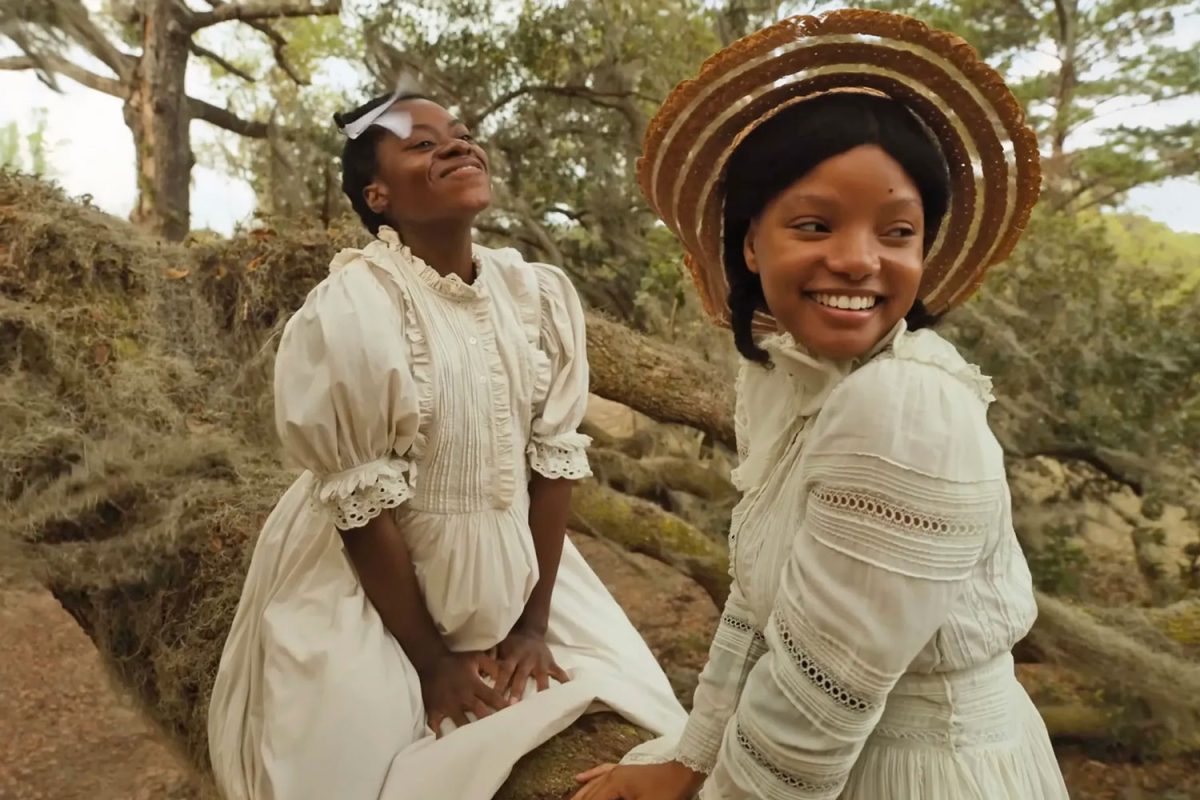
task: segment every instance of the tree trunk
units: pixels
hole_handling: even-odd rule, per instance
[[[619,402],[661,422],[686,424],[697,429],[732,448],[736,447],[733,417],[733,379],[711,365],[684,351],[654,340],[598,315],[588,315],[587,337],[589,361],[591,368],[591,390],[599,396]]]
[[[188,234],[190,222],[190,172],[192,165],[189,132],[190,117],[185,89],[189,35],[179,17],[179,6],[175,0],[148,0],[141,20],[143,52],[133,73],[124,111],[125,119],[133,134],[137,156],[138,200],[130,218],[136,223],[169,240],[181,240]]]
[[[1054,208],[1061,210],[1070,194],[1068,158],[1065,145],[1072,126],[1072,116],[1078,78],[1077,45],[1078,0],[1055,0],[1054,4],[1057,27],[1056,33],[1058,58],[1060,63],[1054,106],[1055,112],[1051,133],[1051,152],[1045,168],[1045,184],[1047,197]]]

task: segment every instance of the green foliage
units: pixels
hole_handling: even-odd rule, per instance
[[[1200,518],[1200,373],[1200,289],[1186,287],[1185,277],[1171,270],[1148,269],[1144,261],[1124,261],[1105,233],[1112,222],[1098,215],[1075,217],[1043,211],[1036,214],[1021,246],[1006,265],[993,271],[979,296],[947,320],[947,332],[988,372],[998,378],[996,430],[1009,452],[1085,459],[1107,471],[1111,477],[1143,489],[1148,502],[1168,501],[1190,508],[1193,518]]]
[[[27,133],[22,132],[16,122],[11,122],[0,128],[0,168],[17,170],[44,177],[50,175],[47,158],[49,148],[46,138],[47,122],[45,109],[37,109],[34,114],[34,125],[32,130]]]
[[[1200,97],[1200,65],[1193,42],[1179,36],[1179,21],[1200,12],[1197,0],[910,0],[875,0],[866,5],[914,15],[963,36],[1012,82],[1046,151],[1047,200],[1054,208],[1071,210],[1120,204],[1130,189],[1170,178],[1200,174],[1200,120],[1193,117],[1161,125],[1144,124],[1138,115],[1173,99]]]
[[[514,244],[531,256],[561,264],[572,274],[589,303],[630,321],[643,322],[636,297],[648,279],[652,291],[676,292],[677,280],[664,271],[647,277],[648,264],[679,263],[675,244],[650,233],[655,224],[633,180],[645,126],[664,95],[719,46],[714,13],[697,0],[639,0],[618,4],[600,4],[579,0],[554,3],[505,4],[488,0],[453,0],[380,6],[365,28],[373,70],[382,86],[390,85],[401,70],[415,76],[424,89],[449,105],[483,135],[496,173],[497,204],[480,229],[493,240]]]
[[[1081,587],[1080,580],[1088,561],[1087,555],[1076,541],[1076,533],[1070,526],[1056,526],[1044,532],[1044,543],[1039,546],[1027,548],[1025,553],[1036,587],[1041,590],[1058,596],[1078,594]]]

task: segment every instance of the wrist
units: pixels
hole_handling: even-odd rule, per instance
[[[425,680],[438,672],[438,667],[441,662],[454,655],[440,640],[436,647],[428,648],[418,654],[410,655],[409,659],[417,673],[420,680]]]
[[[548,629],[548,614],[529,613],[528,610],[517,622],[512,629],[512,633],[521,634],[538,638],[544,639]]]
[[[696,770],[677,760],[674,760],[668,763],[677,773],[681,783],[685,783],[688,786],[689,792],[693,794],[699,791],[707,777],[706,773]]]

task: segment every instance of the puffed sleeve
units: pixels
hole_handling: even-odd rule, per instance
[[[936,366],[884,358],[852,374],[830,396],[810,438],[796,489],[806,493],[806,514],[784,567],[779,592],[764,632],[769,650],[749,671],[737,710],[724,733],[720,757],[702,792],[701,798],[797,800],[831,800],[839,796],[868,736],[879,722],[887,696],[902,674],[942,625],[999,526],[1004,499],[1003,459],[986,423],[986,405],[962,382]]]
[[[315,288],[284,329],[275,363],[274,386],[276,427],[286,453],[318,479],[313,499],[332,514],[336,527],[342,530],[360,527],[383,511],[400,505],[410,498],[416,470],[410,451],[418,435],[418,400],[405,344],[403,315],[369,264],[360,258],[345,264]]]
[[[535,393],[531,434],[527,455],[531,470],[547,478],[581,479],[591,475],[586,449],[592,440],[577,431],[587,409],[589,376],[586,349],[586,334],[583,310],[575,289],[563,271],[554,266],[535,264],[540,300],[539,348],[547,363],[542,364]]]

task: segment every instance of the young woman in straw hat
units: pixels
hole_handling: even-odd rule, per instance
[[[870,11],[788,19],[729,46],[673,92],[650,127],[639,175],[649,202],[684,245],[692,275],[709,312],[731,329],[744,361],[737,384],[738,467],[733,478],[745,495],[733,515],[730,538],[733,583],[683,735],[656,740],[630,753],[623,766],[602,766],[582,775],[577,800],[670,800],[698,795],[705,800],[1060,800],[1067,795],[1044,725],[1014,674],[1011,646],[1026,634],[1036,615],[1030,575],[1014,533],[1002,452],[986,421],[991,382],[929,327],[937,316],[963,301],[1012,249],[1036,200],[1040,180],[1036,142],[1006,85],[959,39],[907,18]]]
[[[375,241],[340,254],[281,335],[275,370],[276,423],[286,452],[306,470],[279,502],[260,534],[216,679],[209,714],[209,746],[216,780],[229,800],[490,800],[519,759],[599,703],[660,734],[681,730],[686,716],[647,646],[564,533],[572,480],[589,475],[585,438],[575,431],[586,408],[588,380],[583,311],[562,270],[471,243],[472,221],[491,201],[488,157],[466,127],[436,102],[397,93],[374,100],[337,120],[344,134],[343,187]]]

